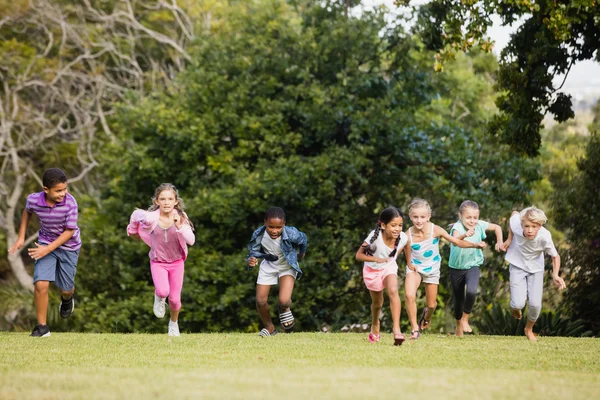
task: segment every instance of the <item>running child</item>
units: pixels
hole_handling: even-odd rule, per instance
[[[544,212],[533,205],[519,212],[513,211],[509,223],[508,237],[502,248],[506,253],[505,260],[509,262],[511,305],[513,317],[520,320],[522,316],[522,311],[527,300],[528,305],[527,320],[524,330],[526,337],[532,341],[537,340],[533,332],[533,327],[540,314],[542,305],[544,269],[544,252],[552,258],[552,278],[559,291],[566,288],[564,280],[559,276],[560,262],[560,257],[553,243],[551,234],[543,225],[548,221]]]
[[[259,336],[268,337],[277,334],[271,318],[268,302],[270,287],[279,283],[279,317],[281,325],[284,331],[290,331],[294,326],[295,320],[291,311],[291,298],[295,282],[301,278],[302,272],[298,264],[305,256],[307,245],[307,239],[306,235],[294,227],[285,225],[286,219],[284,210],[279,207],[271,207],[265,212],[264,225],[253,232],[248,247],[249,253],[247,259],[247,264],[250,269],[258,265],[258,258],[264,259],[260,264],[256,288],[256,307],[264,327],[259,333]]]
[[[485,248],[485,242],[472,243],[451,236],[442,228],[430,222],[431,209],[428,203],[422,199],[414,199],[409,206],[409,217],[413,225],[408,231],[408,244],[405,249],[405,254],[407,262],[405,285],[406,306],[411,326],[411,334],[410,339],[417,340],[420,336],[420,332],[428,327],[437,304],[437,296],[440,274],[441,257],[439,253],[439,238],[442,237],[448,241],[460,247],[471,248]],[[417,318],[416,293],[421,282],[425,283],[426,301],[426,306],[418,323]]]
[[[394,339],[394,345],[400,345],[406,340],[400,329],[401,302],[398,292],[398,266],[396,259],[408,240],[406,234],[402,232],[404,215],[396,207],[388,207],[381,212],[375,230],[371,231],[356,253],[356,260],[364,262],[363,278],[372,300],[371,308],[372,320],[371,331],[368,338],[371,343],[380,342],[380,324],[379,317],[383,303],[383,290],[386,288],[390,302]]]
[[[80,237],[80,231],[77,225],[78,213],[78,206],[74,197],[68,193],[67,182],[67,177],[63,171],[57,168],[50,168],[44,172],[42,179],[43,191],[28,195],[22,217],[17,240],[7,252],[11,255],[18,254],[18,250],[24,246],[27,226],[33,213],[37,216],[40,227],[37,241],[34,248],[28,248],[28,254],[35,261],[34,270],[34,300],[36,308],[37,323],[30,336],[35,337],[50,337],[50,331],[47,325],[48,291],[50,282],[54,282],[61,293],[61,302],[59,308],[59,312],[62,318],[68,318],[74,311],[74,281],[80,248],[82,243]]]
[[[136,239],[141,238],[150,248],[149,256],[152,277],[155,288],[153,312],[157,318],[163,318],[165,314],[165,304],[167,296],[169,300],[170,318],[168,325],[168,336],[180,336],[178,324],[178,317],[181,307],[181,294],[184,276],[184,263],[188,254],[188,245],[192,246],[195,241],[192,223],[184,211],[184,204],[175,186],[169,183],[163,183],[155,191],[150,208],[146,211],[139,209],[135,210],[131,216],[127,231],[128,235]]]
[[[483,251],[479,248],[461,248],[451,243],[449,263],[449,274],[454,300],[454,314],[456,321],[455,335],[459,337],[473,332],[469,324],[469,316],[472,311],[477,294],[480,275],[480,267],[484,261]],[[496,251],[500,251],[503,243],[503,236],[501,226],[478,219],[480,212],[477,202],[466,200],[459,206],[459,220],[452,227],[450,233],[453,237],[473,243],[482,242],[486,237],[486,231],[494,231],[497,239],[495,247]]]

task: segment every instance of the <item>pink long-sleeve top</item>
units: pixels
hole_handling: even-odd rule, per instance
[[[129,236],[136,234],[151,248],[149,255],[150,259],[154,261],[160,260],[166,256],[173,257],[172,252],[166,253],[163,246],[158,246],[156,241],[157,227],[159,228],[161,234],[164,234],[163,229],[158,227],[158,223],[160,215],[160,210],[148,211],[137,209],[131,214],[130,222],[126,229]],[[195,236],[190,225],[183,223],[180,229],[174,229],[184,261],[187,257],[188,251],[188,246],[195,244]]]

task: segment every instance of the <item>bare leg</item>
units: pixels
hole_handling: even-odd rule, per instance
[[[178,317],[180,310],[174,310],[170,309],[170,319],[172,322],[176,322],[178,321]]]
[[[427,311],[424,318],[426,322],[423,323],[423,329],[427,328],[437,305],[437,301],[438,285],[436,284],[425,283],[426,301]]]
[[[34,300],[36,308],[36,313],[38,324],[46,325],[47,321],[48,297],[49,281],[37,281],[34,286]]]
[[[294,288],[295,280],[294,276],[290,275],[286,275],[279,278],[279,286],[280,284],[279,293],[279,303],[280,313],[290,311],[291,306],[292,302],[291,298],[292,294]],[[288,329],[289,326],[292,325],[293,321],[285,325],[283,329]]]
[[[537,341],[537,339],[534,334],[533,331],[533,327],[535,323],[535,321],[533,321],[527,320],[526,325],[524,329],[525,334],[527,338],[531,341]]]
[[[512,309],[511,310],[512,315],[515,319],[520,320],[522,317],[522,311],[523,310],[514,308]]]
[[[472,328],[470,327],[469,320],[469,314],[463,312],[463,315],[461,320],[461,324],[465,333],[472,333]]]
[[[372,318],[371,333],[375,335],[380,335],[380,323],[379,316],[382,308],[383,302],[383,291],[369,291],[372,299],[371,310]]]
[[[268,303],[268,297],[271,285],[263,285],[257,284],[256,289],[256,304],[257,310],[265,328],[271,333],[273,332],[275,328],[271,319],[269,306]]]
[[[416,294],[418,288],[421,282],[421,277],[418,273],[414,272],[406,273],[405,284],[405,292],[406,306],[407,312],[411,326],[412,331],[418,330],[417,317]]]
[[[400,325],[401,303],[400,298],[398,292],[398,282],[397,275],[389,274],[384,279],[384,283],[389,297],[391,314],[392,315],[393,329],[394,334],[398,334],[401,333]]]

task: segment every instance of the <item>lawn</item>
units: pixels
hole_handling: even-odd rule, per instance
[[[170,338],[165,334],[96,334],[54,333],[48,338],[31,338],[23,333],[0,333],[0,399],[136,399],[140,398],[177,399],[248,399],[285,398],[290,399],[385,398],[404,399],[417,397],[475,399],[591,399],[600,397],[600,341],[592,338],[564,338],[544,337],[534,344],[521,337],[471,336],[460,338],[431,334],[398,347],[392,346],[392,335],[382,335],[382,343],[369,344],[366,334],[346,333],[306,333],[282,334],[269,338],[261,338],[254,334],[184,334],[179,338]]]

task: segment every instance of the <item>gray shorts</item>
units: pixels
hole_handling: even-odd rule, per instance
[[[74,281],[79,254],[79,250],[73,251],[69,251],[58,248],[53,251],[44,257],[35,261],[34,274],[34,284],[38,281],[46,281],[55,282],[56,286],[63,291],[68,292],[74,288]]]

